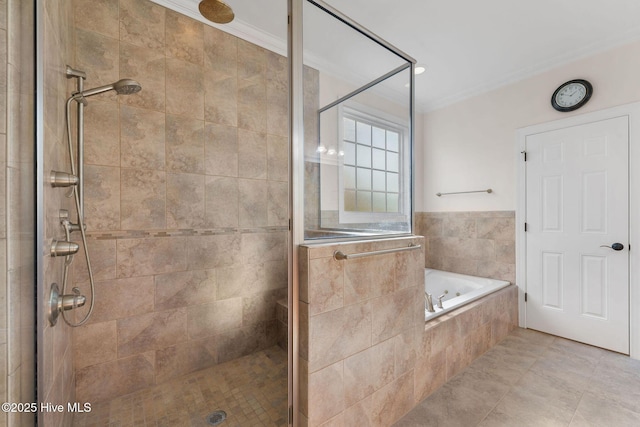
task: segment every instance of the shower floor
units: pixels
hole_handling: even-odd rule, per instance
[[[141,427],[146,426],[162,427],[199,426],[210,426],[206,420],[206,416],[218,409],[227,413],[227,419],[219,425],[223,427],[238,426],[287,426],[287,353],[277,345],[268,349],[177,378],[164,383],[107,401],[92,405],[92,412],[75,415],[73,426]]]

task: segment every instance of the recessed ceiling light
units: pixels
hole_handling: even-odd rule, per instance
[[[418,66],[414,68],[414,71],[415,75],[419,75],[425,72],[426,70],[427,69],[423,66]]]

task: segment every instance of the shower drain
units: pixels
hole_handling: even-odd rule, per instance
[[[210,414],[206,417],[208,423],[213,426],[216,426],[220,424],[225,420],[227,416],[226,412],[222,411],[221,409]]]

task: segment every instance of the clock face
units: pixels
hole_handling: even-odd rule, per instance
[[[560,107],[564,107],[566,108],[575,106],[579,103],[586,97],[587,91],[586,87],[580,83],[570,83],[559,90],[555,97],[556,102]]]
[[[586,103],[591,97],[593,90],[592,86],[588,81],[579,79],[566,82],[559,87],[558,87],[552,96],[551,101],[552,107],[559,111],[566,112],[576,110]]]

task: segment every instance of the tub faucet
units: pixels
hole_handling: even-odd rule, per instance
[[[442,299],[447,295],[445,294],[444,294],[438,297],[437,307],[439,308],[442,309],[444,308],[442,303]]]
[[[425,301],[426,309],[427,311],[432,313],[435,312],[432,301],[432,295],[426,292],[425,293]]]

